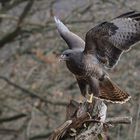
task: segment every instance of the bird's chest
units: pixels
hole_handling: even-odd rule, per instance
[[[99,65],[98,62],[93,56],[89,55],[90,56],[84,56],[80,59],[74,59],[74,61],[67,61],[66,64],[69,70],[74,74],[79,77],[86,77],[84,78],[92,76],[97,78],[98,79],[102,74],[102,70]]]
[[[85,73],[86,72],[85,65],[82,61],[82,60],[79,62],[68,62],[70,61],[66,62],[66,64],[68,68],[72,73],[76,75],[83,76]]]

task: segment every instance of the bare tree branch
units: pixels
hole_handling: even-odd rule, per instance
[[[66,106],[68,104],[65,102],[54,102],[50,100],[45,99],[44,97],[40,96],[36,93],[32,92],[27,89],[20,86],[11,81],[7,78],[3,76],[0,76],[0,80],[1,79],[5,81],[10,85],[20,90],[26,94],[33,98],[36,98],[43,102],[45,102],[47,104],[58,105],[62,106]]]
[[[20,119],[27,116],[26,114],[20,113],[22,114],[17,114],[13,116],[4,117],[0,117],[0,123],[2,123],[16,120]]]
[[[16,130],[3,128],[0,128],[0,135],[14,135],[18,133],[18,131]]]
[[[106,121],[107,124],[131,124],[132,122],[132,117],[114,117],[112,118],[107,118]]]
[[[21,15],[20,16],[18,21],[17,24],[16,28],[14,29],[15,30],[10,33],[5,35],[0,41],[0,48],[1,48],[6,44],[12,41],[17,37],[20,32],[21,28],[21,25],[24,19],[30,10],[34,2],[34,0],[30,0],[25,7]]]

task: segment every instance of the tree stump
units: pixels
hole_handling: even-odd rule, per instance
[[[66,120],[62,125],[55,129],[49,138],[49,140],[97,140],[97,139],[101,140],[105,139],[103,135],[103,132],[107,130],[111,125],[116,124],[122,123],[126,124],[130,124],[132,122],[132,118],[130,117],[120,117],[110,118],[106,119],[107,107],[103,101],[99,99],[95,99],[95,97],[92,104],[85,101],[81,103],[76,102],[78,101],[71,100],[69,104],[67,106],[66,116]]]

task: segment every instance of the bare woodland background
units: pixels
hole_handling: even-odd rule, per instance
[[[64,122],[65,118],[65,111],[66,103],[68,103],[71,98],[79,100],[81,96],[77,85],[73,76],[66,68],[64,63],[58,63],[58,56],[67,46],[58,34],[53,19],[53,13],[63,21],[73,31],[84,39],[86,32],[95,25],[105,20],[108,20],[124,12],[131,10],[140,10],[140,0],[118,0],[114,1],[110,0],[0,0],[0,140],[46,140],[52,130]],[[115,116],[127,115],[133,117],[133,121],[132,125],[119,125],[109,130],[110,140],[140,140],[140,57],[140,52],[139,45],[137,45],[128,53],[122,56],[122,59],[116,68],[110,72],[111,76],[120,86],[131,94],[132,99],[124,105],[108,104],[108,117]]]

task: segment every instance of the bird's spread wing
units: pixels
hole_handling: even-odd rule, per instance
[[[87,32],[86,37],[86,43],[84,53],[94,53],[100,62],[103,63],[106,67],[111,68],[116,64],[121,54],[126,51],[130,49],[132,45],[133,45],[139,41],[140,39],[140,12],[132,11],[127,13],[126,13],[117,17],[111,21],[109,22],[104,22],[96,26]]]
[[[78,36],[70,31],[58,18],[54,17],[54,18],[58,31],[63,39],[65,40],[68,45],[70,49],[82,49],[83,51],[85,44],[84,40],[83,40]]]

